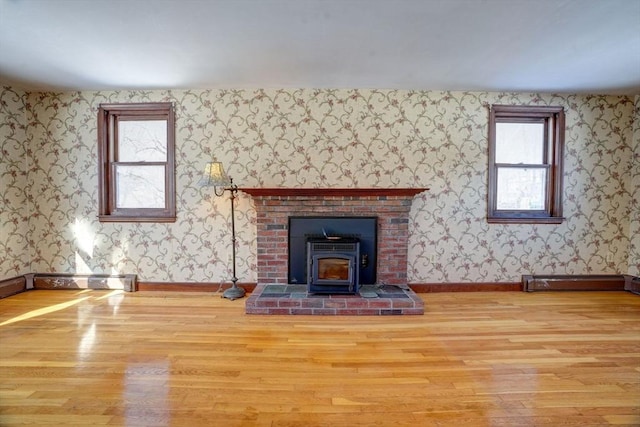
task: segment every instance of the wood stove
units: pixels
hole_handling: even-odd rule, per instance
[[[309,293],[340,293],[353,294],[358,292],[360,264],[367,258],[361,260],[359,239],[350,237],[334,236],[324,236],[320,238],[313,237],[307,238],[307,284]]]
[[[377,217],[335,216],[307,216],[303,217],[289,217],[288,234],[288,284],[306,284],[310,293],[357,293],[360,285],[372,285],[377,283]]]

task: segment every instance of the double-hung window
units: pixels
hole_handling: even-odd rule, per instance
[[[99,189],[99,220],[107,222],[172,222],[176,219],[175,196],[175,134],[174,111],[171,103],[141,103],[139,104],[101,104],[99,108],[98,125]]]
[[[489,135],[489,150],[488,223],[562,223],[562,165],[564,138],[564,111],[562,107],[493,105],[490,112]]]

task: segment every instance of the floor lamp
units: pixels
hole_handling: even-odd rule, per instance
[[[233,183],[233,179],[226,175],[222,163],[214,160],[215,161],[207,163],[205,170],[204,183],[205,186],[213,186],[215,195],[219,197],[223,196],[225,191],[230,191],[231,211],[232,250],[232,261],[233,275],[231,279],[232,287],[223,292],[223,297],[232,300],[242,298],[245,294],[245,290],[237,286],[236,267],[236,243],[234,206],[237,195],[238,189],[237,185]]]

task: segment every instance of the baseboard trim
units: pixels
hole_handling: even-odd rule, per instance
[[[444,292],[471,292],[494,291],[522,291],[522,283],[518,282],[492,282],[490,283],[419,283],[409,284],[410,288],[417,293]],[[152,282],[142,281],[138,283],[138,291],[156,291],[179,292],[220,292],[230,287],[230,284],[226,283],[221,284],[208,282],[199,283],[191,282]],[[240,283],[237,285],[249,293],[255,289],[257,283]]]
[[[217,292],[221,292],[231,287],[231,284],[227,283],[199,282],[159,282],[141,281],[137,283],[137,291],[156,291],[179,292],[209,292],[213,293]],[[249,293],[255,289],[257,283],[238,283],[238,286],[242,288]]]
[[[523,275],[522,277],[524,290],[529,292],[538,291],[624,291],[626,280],[624,275]]]
[[[84,289],[107,290],[123,290],[129,292],[135,292],[137,289],[137,276],[132,274],[120,275],[112,275],[90,274],[86,275],[78,274],[70,274],[54,273],[38,274],[33,274],[33,289]]]
[[[21,293],[30,289],[104,289],[123,290],[129,292],[144,291],[191,292],[221,292],[230,287],[229,283],[195,282],[138,282],[135,274],[112,275],[98,274],[72,274],[54,273],[40,274],[36,273],[0,280],[0,299]],[[610,275],[524,275],[521,282],[492,282],[470,283],[459,282],[443,283],[410,283],[409,287],[416,293],[447,292],[511,292],[524,290],[528,292],[541,291],[627,291],[640,294],[640,277],[620,274]],[[250,294],[255,289],[256,283],[247,282],[237,284]]]
[[[192,292],[221,292],[230,287],[229,283],[197,282],[163,282],[137,281],[137,275],[104,275],[96,274],[88,275],[53,273],[41,274],[36,273],[0,280],[0,299],[20,293],[30,289],[100,289],[123,290],[128,292],[143,291]],[[628,275],[522,275],[522,282],[478,282],[412,283],[408,285],[415,293],[458,292],[469,292],[550,291],[627,291],[640,294],[640,277]],[[237,284],[250,294],[258,284],[251,282]]]
[[[452,292],[501,292],[522,291],[522,283],[518,282],[448,282],[444,283],[412,283],[408,285],[414,292],[419,293]]]
[[[27,290],[27,280],[24,275],[6,279],[0,281],[0,299],[4,298],[21,293]]]

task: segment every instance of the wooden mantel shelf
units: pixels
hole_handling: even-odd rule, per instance
[[[291,197],[307,197],[311,196],[320,197],[376,197],[381,196],[412,197],[422,192],[429,190],[428,188],[282,188],[240,188],[238,189],[254,197],[269,197],[274,196]]]

